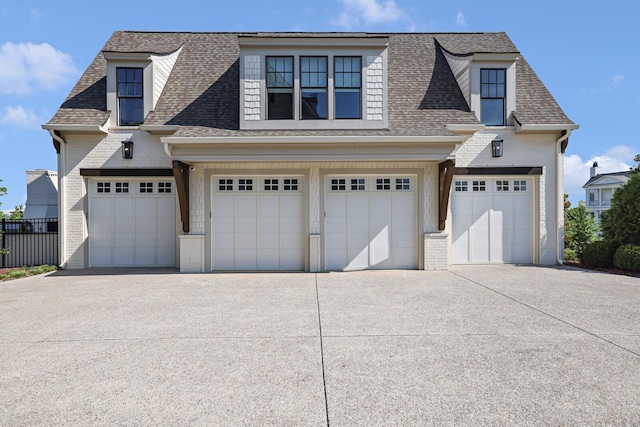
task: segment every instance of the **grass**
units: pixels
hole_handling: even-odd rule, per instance
[[[7,269],[0,269],[0,281],[4,281],[26,277],[34,275],[37,275],[49,272],[55,271],[59,268],[57,266],[49,265],[40,265],[42,266],[30,267],[15,268]]]

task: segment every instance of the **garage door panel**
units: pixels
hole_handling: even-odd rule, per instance
[[[364,233],[369,234],[369,216],[350,216],[346,218],[346,228],[344,229],[345,233],[347,229],[351,232],[358,233]]]
[[[157,228],[156,218],[148,217],[143,218],[137,217],[135,220],[135,231],[137,234],[144,233],[155,233]]]
[[[134,234],[126,232],[121,233],[113,233],[113,246],[122,248],[123,247],[133,247],[135,242],[134,238]]]
[[[175,202],[175,198],[171,197],[161,197],[156,200],[157,204],[157,217],[173,221],[175,221],[175,208],[176,210]]]
[[[105,218],[110,219],[112,218],[113,203],[112,199],[108,198],[100,198],[96,197],[91,199],[91,208],[90,213],[91,217],[97,219],[101,219]]]
[[[105,234],[109,236],[112,234],[114,227],[114,223],[113,218],[92,218],[91,223],[91,229],[92,235],[97,235]]]
[[[409,187],[415,178],[403,178],[397,180],[395,176],[384,175],[370,176],[359,176],[345,177],[325,176],[325,217],[324,221],[325,267],[330,270],[382,268],[417,268],[417,224],[415,192]],[[396,261],[393,256],[393,251],[397,244],[407,244],[408,250],[401,253],[409,255],[406,262]],[[345,187],[335,186],[341,182],[346,182]],[[403,187],[396,190],[396,182]]]
[[[226,232],[222,233],[216,233],[212,238],[212,246],[214,250],[217,249],[226,250],[233,249],[234,245],[234,238],[235,234],[232,232]]]
[[[92,247],[99,248],[110,248],[113,244],[113,234],[110,232],[94,232],[92,235]]]
[[[257,245],[258,249],[263,250],[269,250],[270,253],[273,249],[277,255],[277,250],[280,245],[280,235],[277,231],[273,233],[260,233],[257,237]]]
[[[110,266],[113,264],[112,259],[112,255],[113,247],[92,247],[91,255],[92,261],[92,265],[97,267],[101,267]]]
[[[515,191],[514,178],[478,178],[468,178],[457,180],[452,193],[452,262],[458,263],[476,262],[480,263],[493,262],[520,262],[531,263],[533,259],[532,209],[533,203],[532,193],[525,191]],[[485,191],[481,191],[475,182],[486,181]],[[473,185],[466,186],[468,191],[460,190],[473,181]],[[471,218],[465,212],[471,212]],[[530,182],[526,187],[531,188]],[[519,183],[517,188],[522,188]]]
[[[232,269],[234,261],[234,253],[232,247],[225,248],[219,249],[217,248],[212,250],[212,267],[215,269]]]
[[[235,216],[239,217],[250,217],[255,218],[257,214],[257,201],[256,196],[252,195],[247,196],[243,195],[237,195],[235,199]]]
[[[304,270],[304,252],[302,252],[298,249],[282,249],[280,252],[280,268],[287,270]]]
[[[266,232],[273,233],[278,233],[280,230],[281,224],[281,218],[278,216],[272,216],[266,217],[262,216],[257,218],[257,229],[262,233]]]
[[[244,176],[242,177],[213,177],[212,196],[212,265],[212,269],[243,270],[263,270],[304,269],[303,218],[303,194],[296,188],[301,188],[301,178],[276,177],[272,176]],[[292,260],[285,260],[285,251],[290,256],[297,254]],[[248,181],[252,181],[253,185],[250,191],[245,187]],[[224,180],[224,187],[219,183]]]
[[[374,217],[380,216],[383,217],[391,217],[393,214],[393,199],[391,194],[387,193],[375,193],[372,195],[371,206],[371,216]],[[407,206],[396,205],[396,207],[404,210]]]
[[[256,215],[252,216],[238,216],[235,221],[234,231],[238,233],[250,233],[255,235],[257,230]]]
[[[416,253],[414,248],[406,248],[394,247],[392,250],[392,256],[394,265],[398,268],[410,269],[415,267],[411,260],[412,256]]]
[[[296,194],[292,195],[284,195],[280,196],[280,215],[288,217],[302,218],[304,214],[303,204],[302,202],[303,200],[301,194]]]
[[[235,209],[234,196],[225,194],[215,193],[215,202],[212,207],[212,216],[217,218],[218,217],[235,217]]]
[[[156,234],[156,246],[159,248],[173,248],[175,247],[174,242],[174,237],[173,233],[165,232],[160,232]]]
[[[327,250],[328,254],[333,250],[342,249],[342,248],[346,249],[347,245],[347,237],[346,233],[342,232],[336,233],[325,233],[325,246]]]
[[[257,251],[255,248],[255,242],[254,244],[254,248],[237,248],[235,251],[235,255],[234,260],[236,268],[250,270],[255,270],[257,267]]]

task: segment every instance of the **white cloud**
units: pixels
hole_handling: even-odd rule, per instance
[[[579,155],[573,154],[565,157],[564,164],[564,192],[569,194],[572,204],[576,204],[578,200],[584,200],[585,196],[584,189],[581,187],[590,179],[590,170],[594,162],[598,163],[598,173],[606,173],[624,171],[629,170],[633,164],[633,158],[637,153],[637,149],[631,146],[619,145],[611,148],[603,154],[594,156],[587,160],[583,160]]]
[[[395,22],[406,16],[405,11],[400,8],[394,0],[338,0],[343,5],[339,15],[331,20],[331,24],[347,29],[351,29],[362,21],[366,24],[375,24]]]
[[[467,23],[466,22],[465,16],[463,15],[462,11],[459,10],[457,15],[456,17],[456,21],[459,26],[466,27]]]
[[[606,85],[601,87],[595,87],[588,89],[581,89],[582,92],[586,92],[595,94],[608,93],[612,92],[615,89],[621,87],[623,83],[625,78],[623,74],[615,73],[610,79]]]
[[[0,92],[11,94],[28,94],[36,90],[53,90],[77,77],[79,71],[73,61],[71,56],[56,49],[46,43],[39,44],[6,42],[0,46]]]
[[[39,116],[32,110],[26,110],[21,106],[13,107],[9,106],[5,108],[4,112],[0,117],[0,124],[13,126],[21,128],[34,129],[38,129],[44,121],[44,116]]]
[[[39,9],[35,8],[31,8],[29,11],[29,15],[31,19],[31,20],[35,21],[39,19],[41,16],[41,12]]]

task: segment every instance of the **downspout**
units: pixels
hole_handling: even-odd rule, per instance
[[[563,183],[563,161],[564,153],[568,144],[569,137],[572,131],[571,129],[566,129],[556,141],[556,176],[557,212],[556,224],[557,228],[556,250],[557,262],[558,266],[564,264],[564,256],[563,252],[564,246],[564,195],[562,183]]]
[[[58,227],[59,225],[58,235],[59,241],[58,246],[60,267],[65,269],[66,265],[66,216],[65,212],[66,174],[66,142],[59,133],[52,129],[49,129],[49,133],[54,141],[58,142],[59,146],[58,159]]]

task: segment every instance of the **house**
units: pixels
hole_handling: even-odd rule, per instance
[[[602,214],[611,207],[611,200],[616,189],[624,185],[630,179],[631,175],[630,171],[626,171],[598,174],[598,163],[594,162],[590,170],[590,178],[583,187],[586,194],[587,206],[595,220],[599,225]]]
[[[39,219],[43,218],[50,219],[58,219],[58,177],[57,172],[43,169],[26,170],[27,194],[27,198],[23,215],[23,219]]]
[[[363,269],[445,269],[453,263],[519,263],[549,265],[561,262],[563,247],[563,157],[571,132],[579,127],[566,116],[506,33],[176,33],[114,32],[52,119],[42,127],[49,131],[58,154],[61,222],[61,263],[64,268],[123,266],[172,266],[184,272],[275,270],[323,271]]]
[[[23,218],[28,225],[32,231],[39,232],[48,232],[57,229],[58,209],[58,177],[57,172],[43,169],[26,170],[27,194],[27,198],[24,209]]]

